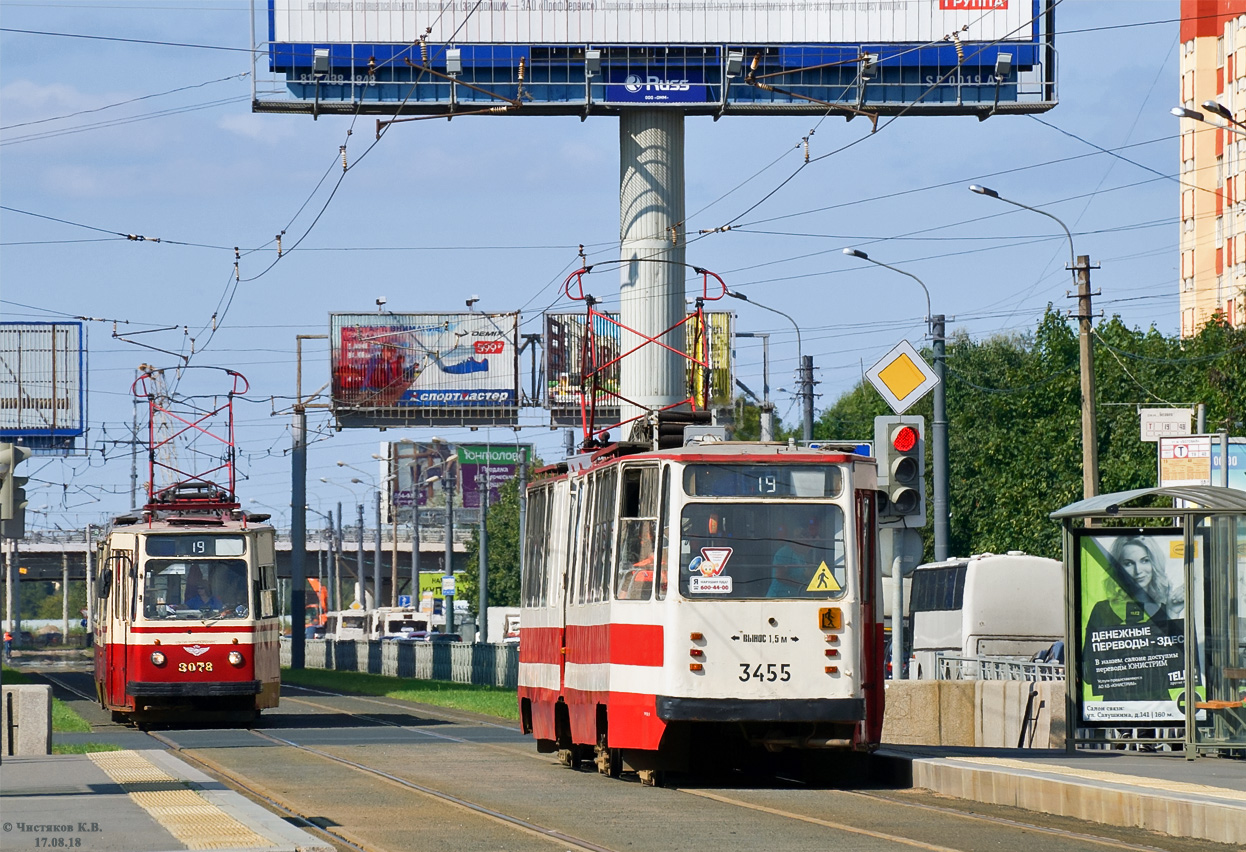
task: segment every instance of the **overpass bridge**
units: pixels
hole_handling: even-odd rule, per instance
[[[104,529],[91,528],[93,544],[88,548],[87,530],[29,531],[26,539],[4,542],[4,571],[13,570],[13,580],[23,582],[52,581],[85,582],[88,549],[94,550],[104,534]],[[395,530],[392,526],[381,530],[381,601],[388,601],[396,561],[399,594],[410,594],[412,559],[415,537],[409,525]],[[377,529],[364,527],[361,542],[358,528],[345,528],[341,545],[341,576],[344,581],[355,582],[360,551],[363,555],[364,576],[371,588]],[[419,531],[419,566],[421,573],[444,573],[445,525],[421,524]],[[310,578],[325,574],[331,557],[332,541],[327,530],[307,530],[304,570]],[[276,541],[278,578],[289,581],[292,549],[289,531],[278,529]],[[453,543],[453,569],[470,570],[464,559],[472,530],[466,527],[455,527]]]

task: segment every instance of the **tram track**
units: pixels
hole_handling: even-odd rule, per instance
[[[271,746],[286,748],[333,767],[355,773],[373,781],[489,821],[499,827],[567,848],[595,852],[622,852],[616,848],[549,821],[521,816],[475,797],[410,778],[384,767],[381,758],[354,759],[297,741],[284,732],[251,727],[245,732]],[[948,844],[929,841],[796,809],[767,803],[778,789],[802,788],[812,794],[818,791],[800,780],[773,775],[771,783],[782,787],[738,788],[674,786],[670,792],[731,808],[854,835],[885,845],[936,852],[969,852],[976,844]],[[1134,841],[1088,831],[1042,825],[1039,821],[976,813],[959,808],[916,801],[878,791],[836,790],[827,792],[890,808],[900,807],[998,831],[1033,832],[1048,839],[1129,852],[1159,852],[1198,847],[1179,838],[1157,838],[1158,845]],[[204,753],[204,749],[178,742],[175,733],[147,731],[148,736],[215,775],[233,787],[336,844],[366,852],[383,852],[390,848],[340,828],[324,825],[294,798],[278,792]],[[395,728],[427,740],[550,763],[549,756],[509,744],[482,742],[445,732],[428,730],[382,718],[380,713],[361,712],[339,706],[342,699],[381,710],[412,712],[412,704],[392,699],[299,688],[305,695],[284,697],[283,701],[307,707],[316,714],[347,716],[366,725]],[[454,723],[514,731],[512,727],[451,710],[419,705],[420,715]],[[62,689],[94,702],[95,697],[50,673],[42,674]],[[325,777],[336,777],[335,772],[326,770]],[[749,778],[749,783],[765,779]]]

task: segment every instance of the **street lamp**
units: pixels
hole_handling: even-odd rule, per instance
[[[336,465],[355,471],[368,478],[370,482],[366,483],[358,478],[352,478],[351,482],[357,484],[369,484],[374,492],[375,518],[375,531],[373,573],[373,607],[379,607],[381,598],[381,558],[382,540],[381,517],[381,494],[376,478],[364,471],[339,460]],[[362,521],[361,523],[361,549],[362,547]]]
[[[934,557],[936,561],[947,560],[950,554],[949,473],[946,396],[945,315],[933,315],[929,290],[922,280],[912,273],[869,257],[865,252],[852,248],[844,248],[843,253],[911,278],[921,286],[926,298],[927,308],[926,319],[933,346],[935,372],[938,380],[934,388],[932,446],[934,504],[933,511],[934,541]]]
[[[363,535],[364,531],[363,505],[356,490],[346,485],[336,482],[325,477],[321,477],[319,481],[346,489],[355,498],[359,529],[356,561],[357,565],[355,589],[355,600],[362,605],[366,605],[366,599],[364,583],[365,576],[364,561]],[[340,502],[338,508],[338,518],[339,528],[343,527],[344,519]],[[343,536],[339,535],[339,542],[342,542]]]
[[[804,356],[800,329],[795,320],[788,314],[750,299],[747,295],[727,289],[726,294],[733,298],[748,302],[757,307],[783,317],[791,322],[796,332],[798,349],[798,377],[799,389],[798,394],[802,400],[802,435],[805,442],[813,441],[813,379],[812,356]]]
[[[1064,230],[1069,244],[1070,260],[1069,268],[1073,275],[1079,300],[1079,340],[1082,405],[1083,477],[1084,498],[1096,496],[1099,490],[1094,362],[1091,332],[1092,311],[1089,273],[1090,267],[1089,256],[1076,257],[1071,232],[1062,220],[1048,212],[1004,197],[994,190],[980,185],[969,185],[970,191],[1040,214],[1056,222]]]
[[[1230,132],[1240,136],[1246,136],[1245,124],[1235,119],[1229,109],[1216,101],[1210,100],[1202,104],[1203,108],[1224,119],[1231,124],[1220,124],[1209,120],[1205,114],[1196,110],[1180,107],[1173,107],[1170,112],[1178,118],[1185,118],[1205,123],[1212,127]]]

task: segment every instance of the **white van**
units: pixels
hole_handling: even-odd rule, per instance
[[[368,614],[362,609],[355,610],[348,610],[328,613],[325,625],[324,638],[340,642],[345,641],[364,640],[368,639]]]
[[[1013,550],[1002,555],[984,554],[920,565],[914,570],[909,609],[911,614],[914,667],[910,676],[920,679],[936,679],[938,652],[966,658],[987,657],[1026,660],[1064,637],[1064,579],[1062,562]]]

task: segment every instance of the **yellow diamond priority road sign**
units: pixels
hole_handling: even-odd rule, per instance
[[[884,398],[896,414],[901,414],[936,386],[938,379],[934,371],[907,340],[903,340],[867,372],[866,377]]]

